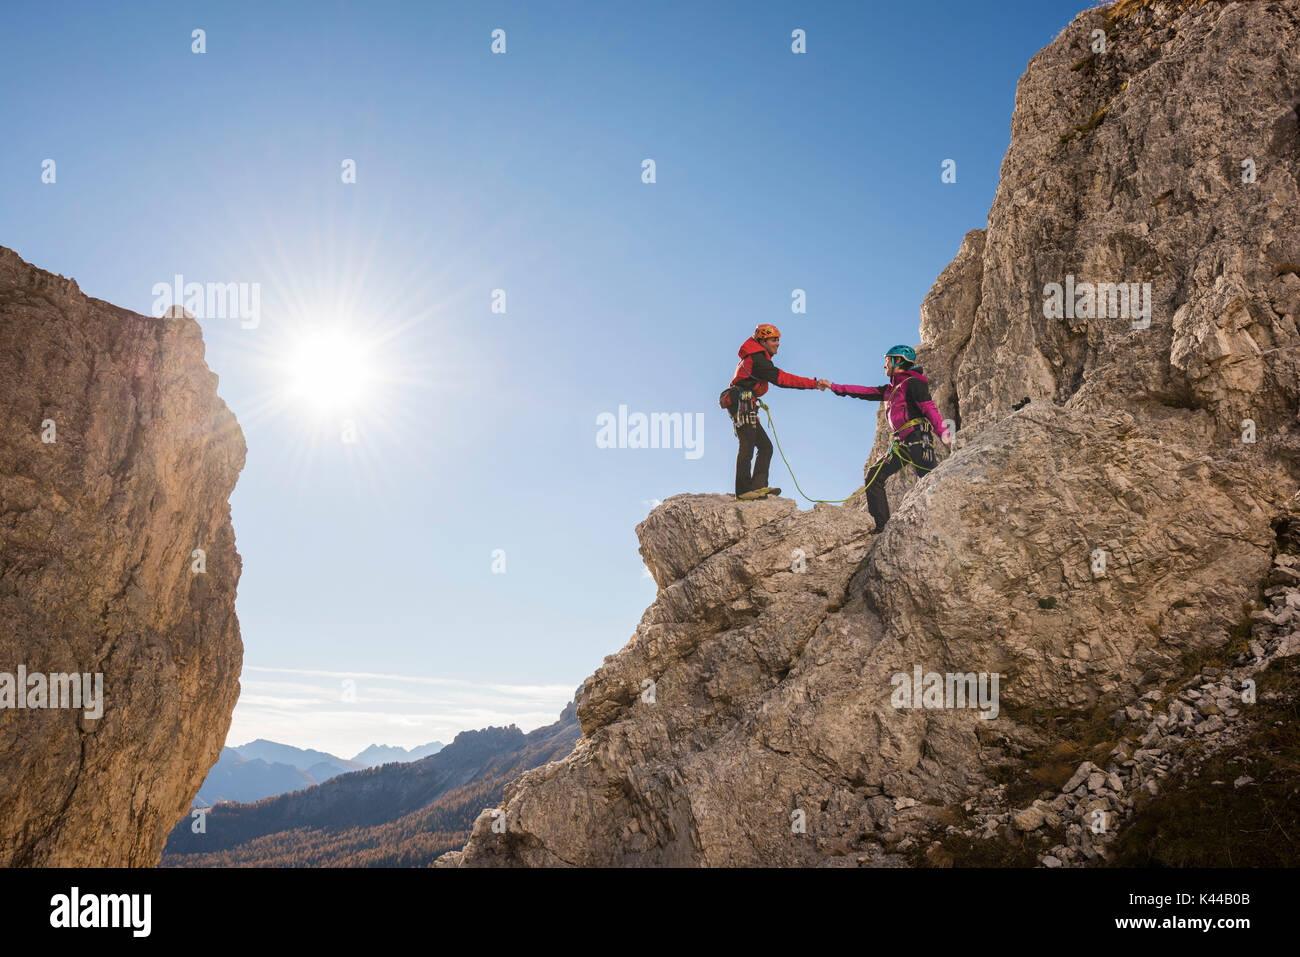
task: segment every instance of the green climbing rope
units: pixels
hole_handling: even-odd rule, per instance
[[[760,399],[757,404],[764,410],[779,453],[800,495],[811,503],[841,504],[852,500],[865,493],[874,483],[886,463],[896,454],[905,463],[922,472],[932,471],[933,467],[927,468],[912,461],[896,438],[892,440],[889,451],[875,466],[872,474],[862,487],[846,498],[838,500],[825,500],[812,498],[802,490],[782,449],[769,407]],[[921,420],[914,420],[899,427],[899,431]]]

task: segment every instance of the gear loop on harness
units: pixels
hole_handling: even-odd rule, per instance
[[[766,409],[761,400],[757,400],[753,392],[749,390],[737,390],[736,412],[733,418],[733,430],[738,437],[740,428],[748,425],[759,426],[758,406],[762,405]]]

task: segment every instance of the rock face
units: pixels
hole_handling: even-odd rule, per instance
[[[660,588],[631,641],[585,682],[577,704],[584,735],[568,758],[525,773],[507,789],[503,831],[485,811],[456,863],[463,865],[620,865],[899,864],[901,854],[976,805],[1003,804],[1012,833],[1056,827],[1065,809],[1035,803],[1018,811],[991,775],[1042,744],[1057,726],[1044,715],[1109,717],[1165,683],[1176,693],[1188,658],[1226,648],[1278,550],[1275,528],[1300,482],[1300,60],[1300,2],[1124,2],[1082,14],[1031,62],[1018,88],[1011,140],[986,230],[971,231],[921,307],[922,356],[942,412],[960,424],[958,447],[931,475],[889,488],[894,520],[877,538],[859,504],[800,512],[788,500],[736,503],[723,496],[674,496],[638,527],[644,557]],[[997,707],[896,707],[915,668],[923,674],[999,675]],[[1067,311],[1051,305],[1051,284],[1137,283],[1136,315],[1087,308],[1084,285]],[[1073,787],[1114,788],[1123,747]],[[1051,798],[1079,765],[1076,759],[1042,792]],[[1105,32],[1106,52],[1092,52],[1093,30]],[[1149,326],[1140,312],[1150,282]]]
[[[185,812],[222,745],[238,693],[242,649],[233,603],[240,570],[227,501],[244,461],[245,443],[234,417],[216,394],[216,377],[206,367],[200,329],[192,319],[151,319],[82,295],[74,281],[39,270],[0,247],[0,642],[0,673],[103,673],[102,716],[68,708],[0,709],[0,864],[7,866],[148,866],[157,864],[167,832]],[[193,573],[196,548],[204,551],[206,571]]]

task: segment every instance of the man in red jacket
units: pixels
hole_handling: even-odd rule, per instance
[[[789,374],[777,368],[772,361],[779,348],[780,332],[774,325],[760,324],[740,348],[738,353],[740,360],[728,389],[723,395],[739,444],[735,477],[735,490],[737,499],[752,500],[780,494],[781,489],[768,487],[768,473],[773,447],[758,419],[758,398],[765,394],[770,384],[785,388],[826,390],[829,383],[825,380],[811,379]],[[751,473],[751,460],[756,449],[758,454]]]

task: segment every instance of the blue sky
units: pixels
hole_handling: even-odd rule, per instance
[[[245,648],[243,690],[228,743],[263,737],[348,755],[374,741],[408,746],[488,724],[549,724],[582,680],[628,640],[655,589],[642,570],[634,529],[654,501],[679,492],[730,492],[736,443],[715,399],[734,369],[737,348],[759,321],[782,327],[781,368],[843,382],[876,383],[887,346],[918,340],[918,305],[968,229],[984,225],[1007,143],[1016,82],[1027,64],[1090,0],[989,3],[527,3],[36,4],[9,9],[0,48],[6,136],[0,147],[0,242],[38,266],[76,279],[85,293],[148,314],[161,281],[259,284],[258,324],[203,317],[208,362],[248,438],[248,463],[230,502],[244,567],[237,604]],[[855,489],[874,430],[873,407],[814,392],[777,391],[770,398],[782,442],[808,493],[838,499]],[[286,356],[324,329],[341,330],[371,369],[363,393],[348,410],[357,441],[341,441],[340,413],[285,399]],[[704,415],[703,450],[597,448],[597,415],[639,411]],[[793,289],[806,290],[807,314],[791,314]],[[807,54],[791,53],[793,29],[806,30]],[[957,182],[940,182],[943,160],[956,160]],[[505,30],[506,53],[491,53],[491,31]],[[506,313],[491,312],[492,290],[505,290]],[[192,53],[192,30],[205,30],[206,53]],[[356,161],[356,183],[342,183],[343,160]],[[42,183],[43,160],[56,160],[56,182]],[[772,482],[794,492],[779,458]],[[641,182],[645,158],[655,160],[656,183]]]

